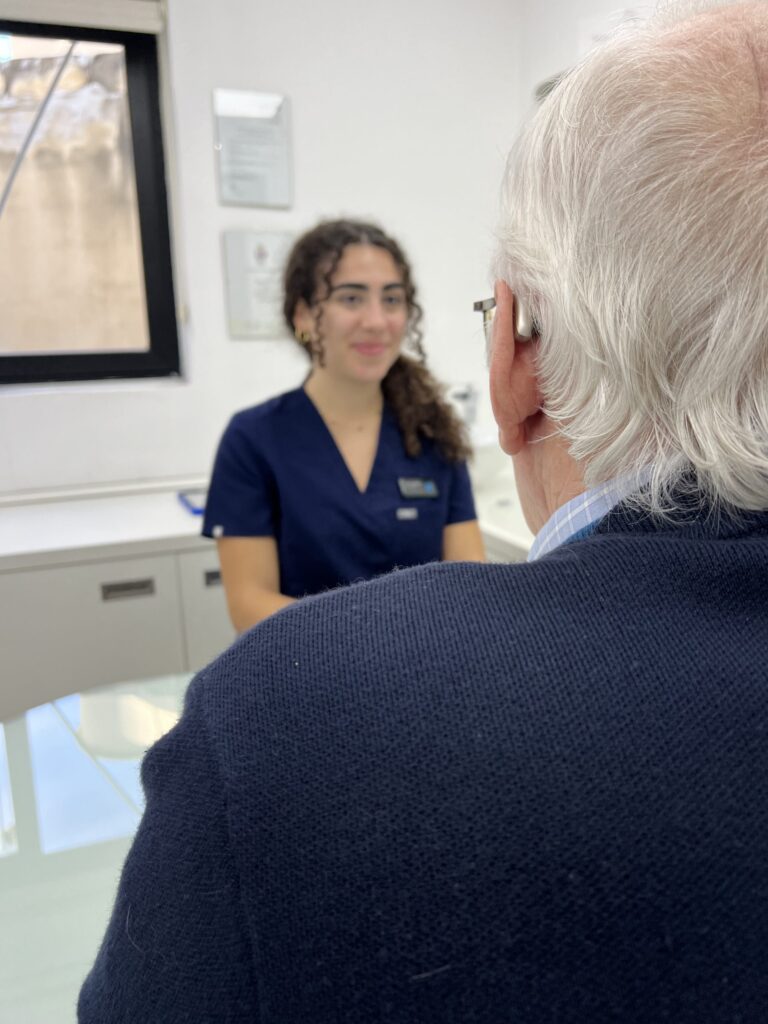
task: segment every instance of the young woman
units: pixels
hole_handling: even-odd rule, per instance
[[[441,559],[482,561],[484,557],[465,460],[470,452],[460,425],[425,366],[419,324],[422,315],[407,260],[397,243],[373,224],[344,220],[322,223],[296,241],[285,271],[284,316],[313,363],[304,386],[234,415],[220,442],[208,495],[203,534],[216,539],[230,614],[240,632],[300,597],[404,567]],[[407,340],[416,357],[401,352]]]

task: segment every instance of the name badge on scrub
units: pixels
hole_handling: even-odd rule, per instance
[[[431,479],[412,477],[400,477],[398,480],[398,486],[401,497],[410,500],[422,498],[436,498],[440,495],[436,482]]]

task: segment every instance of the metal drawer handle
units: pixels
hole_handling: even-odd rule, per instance
[[[103,601],[119,600],[129,598],[151,596],[155,594],[155,582],[153,578],[145,578],[145,579],[122,581],[101,584],[101,596]]]
[[[204,582],[206,587],[221,586],[221,574],[220,570],[206,570],[204,573]]]

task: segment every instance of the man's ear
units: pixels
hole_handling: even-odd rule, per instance
[[[525,422],[538,412],[541,404],[535,361],[535,342],[517,338],[515,330],[515,299],[505,282],[497,282],[495,290],[496,308],[493,325],[493,336],[490,360],[490,394],[493,411],[499,430],[499,440],[502,448],[508,455],[517,455],[526,443]]]

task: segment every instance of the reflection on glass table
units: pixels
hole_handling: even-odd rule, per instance
[[[75,1020],[75,1004],[80,985],[95,956],[108,919],[122,863],[144,807],[138,768],[144,751],[173,726],[179,717],[190,676],[184,675],[132,684],[123,684],[75,694],[34,709],[0,727],[0,1022],[19,1024],[68,1024]]]

